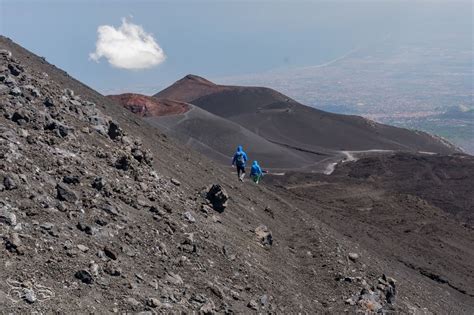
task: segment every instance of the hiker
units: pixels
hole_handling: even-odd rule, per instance
[[[254,161],[252,166],[251,169],[250,176],[254,182],[254,183],[258,184],[262,177],[264,172],[261,168],[258,163],[258,161]]]
[[[235,153],[233,158],[232,165],[233,166],[235,165],[237,169],[237,173],[239,180],[243,182],[243,181],[245,174],[245,168],[247,160],[247,155],[243,150],[242,146],[238,146],[236,153]]]

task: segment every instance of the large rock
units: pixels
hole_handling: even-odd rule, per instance
[[[227,206],[227,204],[229,197],[226,191],[218,184],[214,184],[208,189],[206,194],[206,198],[212,205],[213,209],[219,212],[223,212],[224,210]]]
[[[117,122],[111,121],[109,125],[107,134],[108,134],[110,138],[114,140],[118,138],[119,137],[123,136],[123,132]]]

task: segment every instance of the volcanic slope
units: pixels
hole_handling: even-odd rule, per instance
[[[363,247],[369,247],[392,257],[394,264],[402,264],[411,268],[432,281],[433,286],[440,285],[445,286],[447,294],[457,295],[467,304],[474,305],[474,235],[473,231],[474,191],[474,156],[457,154],[447,156],[405,153],[394,153],[381,156],[364,157],[359,160],[338,165],[331,176],[293,172],[284,177],[269,178],[273,183],[277,192],[292,202],[346,235],[355,238]],[[316,202],[319,206],[313,207]]]
[[[251,157],[267,161],[266,168],[300,168],[312,165],[314,161],[314,156],[308,153],[294,151],[287,148],[270,142],[256,134],[237,124],[213,114],[193,105],[177,101],[156,98],[134,94],[117,95],[107,96],[140,116],[151,125],[156,126],[182,143],[225,165],[230,165],[231,155],[239,144],[245,144],[245,149]]]
[[[269,88],[257,87],[222,86],[192,75],[188,75],[154,96],[158,98],[171,98],[175,100],[184,100],[212,113],[237,123],[272,142],[298,150],[302,150],[314,152],[323,152],[328,149],[338,151],[344,150],[349,151],[372,150],[376,149],[382,150],[425,151],[440,153],[451,153],[457,151],[455,147],[443,140],[423,132],[409,130],[376,123],[361,117],[328,113],[303,105],[280,93]],[[193,83],[199,80],[199,84]]]
[[[4,313],[93,313],[150,311],[162,313],[187,311],[216,312],[336,313],[361,310],[412,312],[427,310],[437,313],[472,313],[472,309],[446,290],[407,266],[399,266],[376,251],[361,246],[338,233],[266,188],[238,182],[235,178],[199,154],[179,145],[121,107],[4,37],[0,37],[0,235],[2,241],[0,260],[0,306]],[[223,191],[215,188],[209,196],[215,203],[208,202],[202,187],[219,182]],[[228,196],[224,212],[218,204]]]

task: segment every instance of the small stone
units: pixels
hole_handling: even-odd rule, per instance
[[[180,285],[184,283],[184,282],[181,277],[181,276],[177,275],[179,274],[170,273],[165,278],[167,282],[177,285]]]
[[[4,56],[8,59],[11,58],[12,54],[11,52],[5,49],[0,49],[0,55]]]
[[[113,260],[117,260],[117,256],[113,250],[108,247],[105,247],[104,250],[105,255],[111,259]]]
[[[345,303],[353,306],[357,303],[351,298],[348,298],[350,299],[345,300]]]
[[[93,282],[93,278],[91,274],[86,270],[81,270],[75,273],[75,277],[83,282],[83,283],[88,284],[92,284]]]
[[[54,100],[55,99],[53,99],[49,97],[47,97],[44,102],[43,101],[44,106],[48,107],[52,107],[56,106],[56,104]]]
[[[216,313],[215,306],[214,302],[212,300],[208,300],[200,309],[200,312],[207,315],[211,314],[215,314]]]
[[[163,207],[164,211],[165,210],[167,211],[165,212],[172,213],[172,207],[168,204],[164,204]]]
[[[69,97],[72,98],[74,97],[74,91],[71,89],[68,88],[64,89],[64,94]]]
[[[258,310],[258,303],[254,300],[250,300],[248,304],[247,303],[247,307],[254,310]]]
[[[191,212],[188,211],[183,214],[183,215],[185,219],[191,223],[195,223],[196,221],[196,220],[191,213]]]
[[[172,178],[171,179],[171,183],[172,183],[177,186],[180,186],[181,185],[180,181],[176,180],[178,179]]]
[[[30,117],[28,113],[26,111],[22,110],[19,110],[14,112],[11,118],[11,120],[15,122],[20,125],[22,125],[30,121]]]
[[[146,304],[151,307],[154,308],[160,307],[162,303],[159,300],[155,298],[148,298]]]
[[[87,246],[80,244],[78,245],[77,246],[77,247],[80,251],[85,252],[87,252],[89,249]]]
[[[4,208],[1,208],[0,211],[0,223],[5,223],[11,226],[16,226],[17,224],[17,219],[15,214],[11,212]]]
[[[18,130],[18,134],[21,136],[19,137],[26,138],[29,136],[29,132],[26,130],[21,128]]]
[[[76,193],[64,184],[63,183],[59,183],[56,187],[57,193],[57,199],[62,200],[60,201],[65,201],[73,203],[77,201],[78,199],[78,197]]]
[[[122,269],[117,266],[114,262],[110,261],[105,265],[104,272],[112,276],[120,276],[122,273]]]
[[[73,100],[69,100],[69,103],[77,107],[82,106],[81,102],[77,100],[71,99]]]
[[[32,304],[36,302],[37,300],[37,298],[34,291],[31,289],[25,289],[24,294],[24,298],[27,303]]]
[[[132,297],[127,297],[129,298],[126,298],[125,302],[130,305],[133,306],[139,306],[141,303],[137,301],[137,300]]]
[[[12,233],[10,238],[7,241],[6,246],[8,250],[12,251],[16,251],[20,254],[21,254],[19,251],[22,246],[22,243],[17,233]]]
[[[80,183],[80,180],[78,176],[73,176],[67,175],[63,177],[63,182],[67,184],[72,184],[76,185]]]
[[[205,204],[202,204],[201,207],[201,211],[205,213],[205,214],[209,214],[211,212],[212,208]]]
[[[115,163],[115,167],[118,169],[125,171],[129,170],[131,166],[131,160],[129,156],[125,155],[124,155],[117,159],[117,160]]]
[[[273,239],[272,234],[265,225],[260,225],[255,229],[255,233],[262,244],[263,245],[270,245],[270,247],[273,243]]]
[[[91,262],[91,264],[89,266],[90,272],[93,274],[91,275],[97,276],[99,273],[99,265],[93,262]]]
[[[18,87],[13,87],[15,88],[11,89],[10,94],[14,96],[20,96],[22,93],[21,89]]]
[[[91,185],[93,188],[99,191],[100,191],[104,188],[106,184],[105,180],[101,177],[96,177],[93,181]]]
[[[89,235],[93,235],[97,233],[98,232],[97,228],[91,226],[87,224],[80,222],[77,225],[77,227],[79,230],[84,232]]]
[[[49,230],[48,231],[53,229],[54,225],[54,224],[46,222],[46,223],[41,224],[40,227],[45,230]]]
[[[16,189],[17,188],[17,184],[13,178],[9,176],[6,176],[3,181],[3,186],[4,184],[5,189],[10,190]]]
[[[359,259],[359,255],[356,253],[350,253],[349,252],[348,257],[351,261],[355,262]]]

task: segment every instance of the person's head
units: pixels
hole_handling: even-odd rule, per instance
[[[240,144],[237,148],[238,153],[239,152],[243,151],[243,148]]]
[[[254,160],[253,162],[253,166],[254,165],[258,166],[258,161]]]

